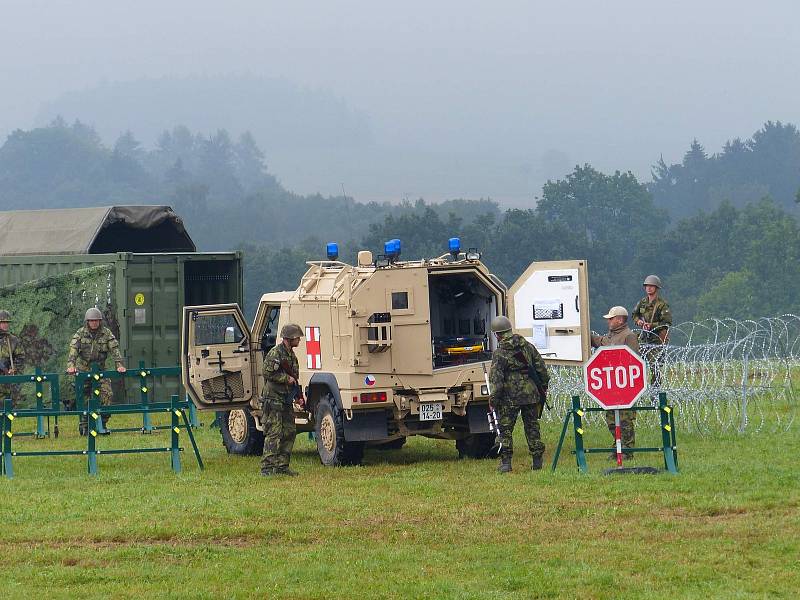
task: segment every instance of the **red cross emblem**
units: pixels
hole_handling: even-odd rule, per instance
[[[307,362],[307,368],[316,370],[321,369],[321,355],[320,332],[320,327],[305,327]]]

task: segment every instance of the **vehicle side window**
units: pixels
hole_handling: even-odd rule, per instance
[[[245,336],[233,315],[229,314],[223,315],[204,315],[200,313],[195,320],[195,343],[200,345],[234,344],[239,345]]]
[[[407,291],[401,291],[399,292],[392,292],[391,296],[392,306],[392,310],[404,310],[409,308],[408,293]]]
[[[263,352],[267,352],[276,345],[277,341],[280,310],[280,306],[272,306],[269,310],[264,331],[262,335],[261,344],[261,348]]]

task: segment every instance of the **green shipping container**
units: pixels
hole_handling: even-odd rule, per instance
[[[108,324],[118,337],[127,366],[135,368],[142,360],[146,366],[170,366],[179,364],[182,309],[184,305],[243,302],[242,255],[238,252],[205,253],[197,252],[180,219],[169,207],[138,206],[34,211],[0,212],[0,306],[13,312],[12,331],[22,337],[28,356],[26,372],[38,365],[46,371],[64,372],[68,340],[82,323],[85,310],[94,305],[102,310]],[[162,382],[156,386],[156,394],[178,393],[177,382]]]

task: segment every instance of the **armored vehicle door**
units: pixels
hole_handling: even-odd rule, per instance
[[[432,374],[432,358],[428,288],[428,273],[425,267],[410,267],[378,269],[354,294],[351,305],[354,314],[353,323],[355,330],[354,338],[357,342],[355,353],[355,371],[363,373]]]
[[[549,364],[583,364],[589,357],[590,339],[587,261],[583,260],[565,261],[533,262],[510,288],[507,295],[508,313],[515,331],[533,343]]]
[[[254,349],[251,342],[251,333],[247,326],[241,310],[236,303],[205,306],[185,306],[183,313],[182,342],[182,382],[190,397],[199,409],[230,410],[247,406],[253,394],[254,386]]]

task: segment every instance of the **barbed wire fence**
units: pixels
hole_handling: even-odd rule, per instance
[[[779,432],[790,430],[795,423],[800,399],[800,316],[789,314],[753,320],[717,319],[681,323],[671,328],[669,342],[661,351],[663,380],[659,388],[651,388],[641,403],[654,401],[660,391],[666,392],[669,400],[677,409],[682,430],[701,434]],[[579,395],[588,406],[592,401],[585,395],[582,367],[551,367],[550,399],[554,410],[544,413],[545,420],[560,421],[570,406],[572,396]],[[658,422],[653,412],[645,412],[638,415],[637,426],[656,427]],[[591,413],[588,420],[599,422],[598,413]],[[642,349],[643,354],[647,352],[646,344]]]

